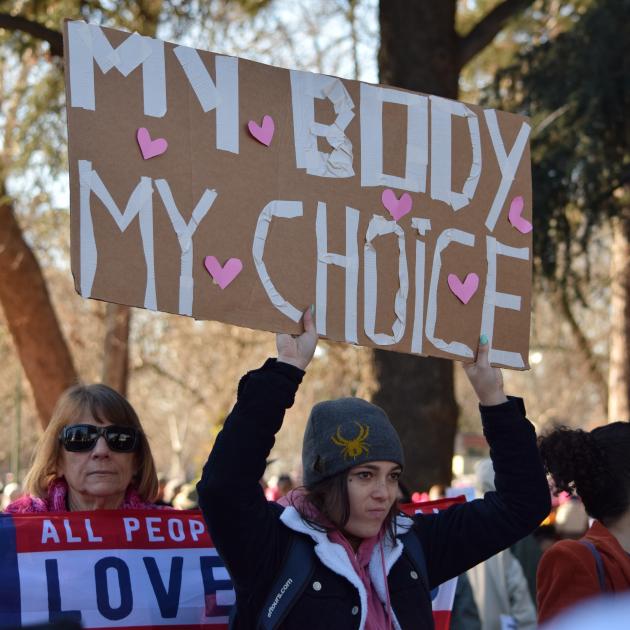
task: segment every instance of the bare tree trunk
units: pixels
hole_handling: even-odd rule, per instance
[[[458,94],[458,81],[460,68],[458,64],[458,37],[455,31],[456,0],[441,0],[437,2],[428,2],[424,0],[381,0],[379,10],[381,42],[378,57],[380,82],[387,84],[455,99]]]
[[[7,323],[26,376],[31,386],[41,424],[45,428],[48,423],[57,399],[64,390],[78,379],[71,355],[53,308],[44,278],[38,262],[24,239],[10,203],[5,198],[0,205],[0,299]]]
[[[379,11],[381,42],[378,56],[380,79],[382,83],[453,99],[457,99],[459,74],[463,66],[488,45],[511,17],[531,5],[534,0],[503,0],[491,10],[464,36],[459,36],[455,29],[457,0],[380,0]],[[458,413],[454,392],[452,362],[434,358],[425,359],[375,349],[373,354],[379,389],[373,397],[374,401],[386,410],[399,432],[408,454],[404,480],[412,488],[427,487],[435,483],[448,484],[451,479],[451,466]]]
[[[630,223],[629,212],[613,224],[613,246],[611,266],[611,327],[610,331],[608,421],[625,420],[630,419],[630,261]]]
[[[129,372],[129,336],[131,317],[131,311],[129,307],[116,304],[108,303],[106,307],[106,332],[104,345],[105,347],[103,365],[102,381],[117,391],[123,396],[127,396],[127,387]]]
[[[453,364],[449,361],[432,358],[420,358],[376,349],[373,354],[378,388],[372,400],[386,411],[399,432],[407,454],[404,481],[412,489],[426,488],[435,483],[449,485],[451,478],[451,465],[458,414],[453,385]],[[458,93],[457,36],[454,29],[456,4],[454,0],[443,0],[429,3],[422,0],[380,0],[381,45],[379,52],[379,69],[381,82],[409,89],[456,99]]]
[[[398,431],[406,453],[404,480],[410,489],[426,488],[435,483],[449,485],[451,478],[451,466],[457,422],[458,410],[454,395],[453,364],[447,360],[432,358],[420,358],[376,349],[374,353],[375,374],[380,387],[373,397],[373,402],[385,409]]]

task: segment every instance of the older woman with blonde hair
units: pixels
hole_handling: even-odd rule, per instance
[[[64,392],[58,401],[49,424],[41,437],[35,452],[32,465],[24,481],[25,495],[7,506],[6,511],[11,513],[159,507],[151,504],[157,495],[158,483],[156,469],[148,441],[135,411],[129,402],[114,390],[103,384],[75,385]]]

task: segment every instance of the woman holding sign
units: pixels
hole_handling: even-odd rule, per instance
[[[537,450],[534,428],[525,418],[522,401],[505,397],[499,370],[488,366],[488,345],[481,345],[476,362],[465,367],[467,374],[479,398],[485,434],[490,444],[496,476],[497,492],[488,493],[484,499],[458,505],[438,514],[403,517],[396,508],[397,483],[404,465],[403,449],[397,434],[383,410],[355,397],[323,402],[314,406],[306,427],[302,452],[305,490],[286,508],[266,501],[258,483],[274,439],[314,353],[318,337],[309,311],[304,314],[304,333],[298,336],[277,335],[278,358],[247,374],[239,384],[237,401],[216,441],[197,488],[211,536],[232,577],[236,592],[236,608],[232,628],[326,629],[432,628],[431,589],[505,548],[534,529],[550,510],[549,490]]]
[[[114,390],[103,384],[73,386],[64,392],[57,403],[51,419],[37,446],[33,462],[24,483],[27,494],[9,505],[5,511],[14,513],[31,512],[53,512],[82,510],[155,507],[150,503],[157,496],[158,482],[154,462],[148,441],[135,411],[128,401]]]

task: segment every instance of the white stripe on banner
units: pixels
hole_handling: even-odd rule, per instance
[[[435,597],[432,601],[432,609],[435,611],[451,611],[453,606],[458,577],[455,577],[441,584]]]
[[[77,550],[60,553],[34,552],[18,554],[23,624],[47,622],[51,613],[80,611],[82,626],[90,628],[109,627],[199,625],[225,625],[228,621],[229,607],[234,603],[235,597],[227,572],[215,549],[177,549]]]

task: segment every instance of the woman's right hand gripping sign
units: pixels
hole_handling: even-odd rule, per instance
[[[290,364],[300,369],[305,370],[313,357],[317,344],[318,338],[315,324],[312,314],[311,309],[307,309],[304,313],[302,319],[304,327],[304,332],[299,335],[293,335],[280,333],[276,335],[276,342],[278,354],[278,361]]]
[[[507,398],[503,390],[503,381],[500,369],[490,366],[489,361],[489,345],[486,335],[481,335],[476,360],[472,363],[468,363],[463,365],[466,374],[481,404],[485,406],[493,406],[507,402]]]

